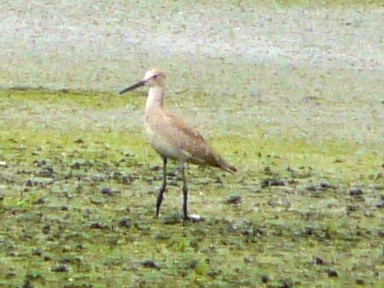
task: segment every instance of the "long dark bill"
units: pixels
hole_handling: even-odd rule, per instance
[[[119,92],[120,95],[125,93],[131,90],[133,90],[140,87],[145,85],[146,83],[146,81],[145,80],[141,80],[141,81],[123,90]]]

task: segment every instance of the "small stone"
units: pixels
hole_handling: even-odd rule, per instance
[[[83,244],[79,243],[80,244],[77,244],[75,249],[77,250],[75,251],[80,251],[84,249],[85,248]]]
[[[52,257],[48,255],[44,255],[43,259],[45,260],[43,261],[51,261],[52,259]]]
[[[52,167],[43,167],[41,170],[36,173],[36,176],[48,178],[52,178],[54,177],[56,172],[54,170]]]
[[[353,188],[355,189],[351,189],[349,192],[349,195],[352,196],[361,196],[363,194],[363,190],[357,188]]]
[[[28,179],[27,181],[26,179],[25,186],[30,187],[34,186],[33,185],[33,181],[30,179]]]
[[[335,188],[334,186],[326,182],[324,182],[320,183],[320,185],[321,189],[326,190]]]
[[[38,159],[36,160],[32,163],[36,164],[37,167],[42,167],[47,165],[47,161],[44,159]]]
[[[105,188],[102,188],[101,193],[104,195],[109,196],[113,196],[113,193],[111,189],[107,187],[103,187]]]
[[[94,222],[93,224],[92,222],[89,226],[89,228],[94,229],[105,229],[109,228],[107,226],[103,224],[98,222]]]
[[[63,204],[60,208],[61,211],[68,211],[69,210],[68,206],[64,205]]]
[[[30,279],[26,279],[22,287],[23,288],[34,288],[34,287],[31,280]]]
[[[68,266],[66,265],[59,265],[55,267],[52,267],[51,271],[54,272],[68,272],[69,270]]]
[[[62,252],[67,252],[71,251],[71,247],[68,245],[64,245],[62,249]]]
[[[251,263],[253,262],[253,259],[251,257],[247,256],[246,255],[243,259],[244,263],[248,263],[246,264]]]
[[[32,255],[37,256],[41,256],[43,252],[44,251],[40,248],[36,248],[32,251]]]
[[[9,279],[17,277],[18,274],[14,271],[11,271],[6,274],[6,278]]]
[[[347,211],[348,214],[352,212],[357,211],[359,208],[359,206],[355,205],[349,205],[346,207]]]
[[[122,173],[118,171],[113,171],[111,175],[112,179],[119,179],[124,175]]]
[[[148,268],[153,268],[159,270],[160,270],[160,266],[152,260],[146,260],[142,262],[143,267]]]
[[[380,208],[384,208],[384,201],[380,202],[379,203],[375,205],[375,207]]]
[[[45,203],[45,199],[42,197],[40,197],[40,198],[33,202],[33,204],[44,204]]]
[[[50,233],[50,229],[51,229],[50,225],[46,225],[42,227],[42,233],[45,234],[49,234]]]
[[[285,288],[292,288],[293,286],[292,282],[290,281],[292,280],[283,280],[281,286],[278,287]]]
[[[328,277],[338,277],[338,272],[336,270],[332,269],[328,269],[327,272]]]
[[[272,179],[269,184],[269,186],[284,186],[286,185],[284,181],[279,179]]]
[[[264,284],[269,282],[270,280],[269,276],[267,275],[263,275],[261,278],[261,282],[264,283]]]
[[[316,265],[324,265],[324,261],[325,262],[322,258],[318,257],[315,257],[314,261]]]
[[[187,265],[188,268],[192,269],[196,269],[199,263],[197,260],[191,260]]]
[[[160,171],[161,167],[159,165],[155,165],[155,166],[150,167],[150,171]]]
[[[231,195],[226,201],[226,203],[231,204],[240,204],[242,200],[241,197],[242,196],[236,195]]]
[[[356,284],[360,285],[364,285],[365,283],[364,279],[360,278],[357,278],[356,280]]]
[[[130,228],[132,226],[131,222],[128,218],[124,218],[120,220],[118,225],[120,226],[118,227]]]
[[[133,178],[131,175],[126,175],[121,178],[122,182],[122,184],[127,185],[132,183],[134,179]]]
[[[272,175],[272,172],[270,167],[265,167],[264,169],[264,173],[267,175]]]
[[[71,164],[70,167],[71,168],[77,170],[81,168],[81,164],[79,162],[75,162]]]
[[[266,179],[263,179],[261,183],[261,187],[263,188],[273,186],[284,186],[286,185],[284,181],[280,179],[270,178]]]

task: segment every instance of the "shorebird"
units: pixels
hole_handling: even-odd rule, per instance
[[[119,93],[122,94],[145,85],[150,86],[145,108],[145,130],[150,144],[157,153],[162,157],[163,163],[163,173],[162,184],[158,193],[156,205],[156,217],[158,217],[167,183],[166,171],[168,159],[174,159],[180,163],[183,183],[183,215],[185,220],[189,219],[187,206],[188,196],[188,188],[185,169],[185,163],[189,163],[206,166],[212,166],[231,173],[237,172],[237,169],[226,161],[212,148],[198,131],[184,122],[183,119],[165,111],[163,106],[165,93],[166,76],[163,71],[157,69],[153,69],[145,73],[144,79],[125,89]]]

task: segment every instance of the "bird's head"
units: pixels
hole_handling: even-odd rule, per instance
[[[140,81],[133,85],[132,85],[125,89],[120,92],[120,94],[122,94],[140,87],[146,85],[150,87],[155,87],[157,86],[162,87],[165,85],[166,77],[165,73],[162,71],[158,69],[154,69],[147,71],[144,77],[144,79]]]

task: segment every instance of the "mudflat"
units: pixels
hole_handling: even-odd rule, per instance
[[[0,287],[159,287],[167,282],[177,286],[230,287],[267,287],[380,286],[383,280],[384,151],[384,84],[382,80],[384,65],[384,10],[379,1],[364,5],[341,5],[311,6],[293,2],[277,2],[255,5],[248,1],[230,1],[226,3],[144,1],[137,3],[122,1],[69,1],[58,3],[47,1],[1,2],[0,39],[0,211],[2,221],[0,232]],[[161,182],[161,158],[151,150],[141,130],[146,89],[120,97],[117,92],[139,79],[152,66],[166,70],[168,77],[166,106],[200,129],[216,149],[241,171],[233,177],[220,171],[189,166],[190,212],[204,216],[205,222],[182,224],[180,206],[182,195],[177,172],[168,174],[170,183],[159,219],[154,219],[156,194]]]

